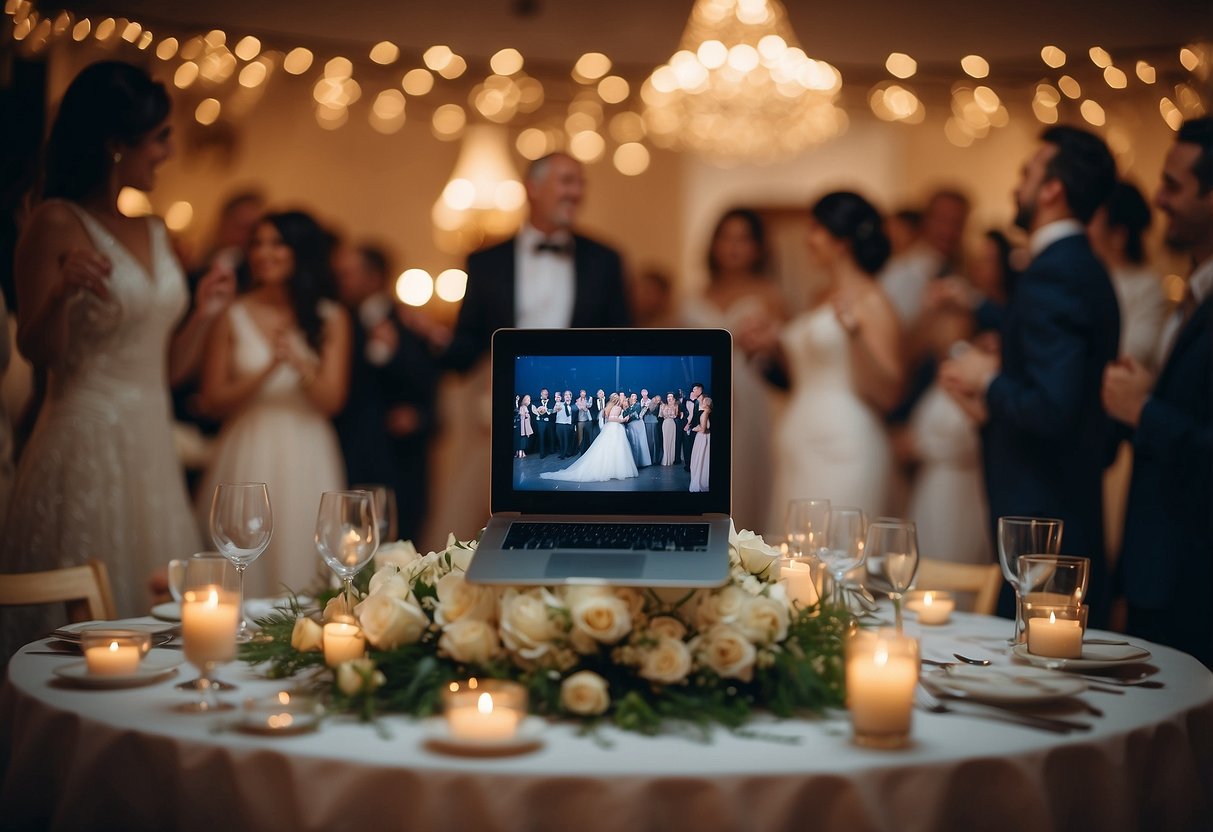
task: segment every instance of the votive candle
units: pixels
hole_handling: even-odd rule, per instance
[[[357,624],[344,622],[331,622],[324,625],[323,632],[323,649],[326,666],[335,667],[346,661],[359,658],[365,655],[366,649],[366,639],[361,629]]]
[[[1075,619],[1059,618],[1051,611],[1047,619],[1043,615],[1029,618],[1027,624],[1027,648],[1029,653],[1043,657],[1069,659],[1081,658],[1083,633],[1081,622]]]
[[[239,595],[215,584],[184,592],[181,608],[181,623],[185,657],[192,664],[200,668],[208,664],[220,664],[234,659],[236,648],[236,633],[239,622]]]
[[[451,738],[462,741],[492,743],[513,739],[526,712],[526,690],[515,683],[490,680],[483,682],[471,679],[464,683],[453,683],[444,693],[446,721]]]
[[[807,559],[801,558],[787,557],[780,559],[780,575],[779,579],[785,586],[789,603],[795,603],[797,607],[802,609],[817,604],[819,600],[819,594],[816,583],[814,571]]]
[[[928,591],[923,594],[921,601],[915,607],[916,616],[919,623],[925,625],[942,625],[948,623],[951,614],[955,608],[955,601],[949,593],[943,592]]]
[[[919,647],[916,639],[900,635],[890,629],[877,632],[859,631],[848,639],[846,661],[846,694],[855,742],[862,745],[890,748],[905,745],[910,735],[914,691],[919,675]]]
[[[137,672],[141,657],[141,651],[138,646],[129,644],[124,645],[115,640],[104,645],[90,647],[84,650],[88,671],[91,675],[129,675]]]

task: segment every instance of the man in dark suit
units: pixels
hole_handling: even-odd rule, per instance
[[[350,309],[353,326],[350,391],[344,410],[334,419],[346,464],[348,481],[352,484],[384,484],[394,489],[397,505],[397,533],[401,539],[419,540],[427,509],[429,439],[433,436],[438,367],[433,358],[424,323],[408,317],[410,313],[395,303],[385,289],[390,270],[386,256],[378,247],[343,247],[333,259],[341,300]]]
[[[1024,166],[1016,194],[1017,224],[1030,232],[1031,265],[1017,281],[1001,330],[1001,355],[971,349],[942,367],[941,382],[968,413],[983,424],[982,433],[986,484],[992,522],[1005,515],[1055,517],[1063,520],[1062,553],[1091,558],[1088,594],[1091,626],[1105,625],[1110,602],[1103,538],[1102,471],[1110,459],[1114,429],[1099,400],[1104,366],[1116,356],[1120,326],[1117,301],[1106,270],[1093,254],[1083,228],[1116,184],[1115,163],[1102,139],[1073,127],[1054,127],[1043,132],[1040,147]],[[999,612],[1013,614],[1012,598],[1005,593]]]
[[[1106,368],[1102,398],[1110,415],[1132,430],[1133,465],[1119,568],[1120,587],[1128,603],[1128,633],[1181,649],[1213,668],[1213,608],[1203,596],[1213,583],[1213,118],[1185,122],[1167,156],[1155,202],[1169,220],[1165,241],[1172,249],[1190,254],[1193,266],[1184,300],[1162,333],[1164,364],[1156,383],[1141,363],[1127,356]]]
[[[527,172],[526,186],[530,210],[529,219],[514,238],[469,256],[467,289],[444,363],[459,371],[470,368],[489,348],[492,333],[500,327],[543,328],[627,327],[631,324],[620,257],[615,251],[593,240],[573,233],[572,227],[584,194],[584,175],[581,164],[567,154],[555,153],[535,161]]]
[[[682,456],[684,464],[684,470],[689,471],[691,454],[696,434],[693,429],[698,426],[699,418],[699,400],[703,393],[703,385],[699,383],[692,384],[690,395],[684,406],[686,417],[683,427],[682,448]]]
[[[549,451],[553,448],[555,437],[552,427],[554,412],[554,401],[550,398],[548,389],[544,388],[540,392],[539,397],[533,401],[531,408],[537,437],[537,444],[541,459],[546,457]]]

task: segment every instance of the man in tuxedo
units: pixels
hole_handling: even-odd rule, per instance
[[[567,459],[573,455],[574,441],[575,437],[574,430],[575,409],[571,391],[565,390],[561,399],[558,395],[555,406],[555,417],[557,445],[559,449],[560,459]]]
[[[530,217],[514,238],[471,255],[467,261],[468,284],[444,363],[454,369],[467,370],[488,350],[493,332],[499,328],[627,327],[631,324],[620,257],[615,251],[572,230],[584,193],[584,175],[581,164],[567,154],[555,153],[533,162],[525,177]]]
[[[394,490],[397,503],[397,534],[403,539],[419,540],[427,508],[429,442],[435,427],[434,413],[438,374],[423,322],[411,320],[409,311],[396,304],[385,289],[390,271],[386,255],[378,247],[342,247],[333,259],[341,301],[350,309],[353,325],[350,388],[346,406],[334,420],[346,464],[348,481],[352,484],[385,484]]]
[[[641,409],[651,460],[654,465],[660,464],[661,443],[658,431],[658,419],[656,412],[660,404],[660,399],[656,397],[650,398],[648,389],[642,389],[640,400]]]
[[[541,390],[538,402],[533,402],[531,408],[536,429],[538,448],[541,459],[545,458],[555,439],[552,428],[552,424],[554,412],[554,403],[549,396],[549,392],[546,388]]]
[[[591,398],[590,407],[591,418],[589,426],[589,438],[587,443],[582,450],[583,453],[597,437],[601,431],[605,408],[608,399],[603,389],[598,389],[594,398]]]
[[[1000,355],[975,348],[944,364],[940,376],[943,386],[982,427],[985,478],[992,522],[1009,514],[1063,519],[1062,553],[1091,558],[1088,600],[1092,627],[1106,624],[1111,591],[1104,559],[1102,472],[1111,459],[1113,427],[1099,400],[1104,366],[1116,356],[1120,326],[1116,297],[1106,270],[1093,253],[1083,228],[1116,184],[1115,162],[1101,138],[1073,127],[1054,127],[1043,132],[1038,149],[1023,167],[1016,194],[1017,224],[1030,233],[1031,264],[1018,280],[1002,325]],[[1004,592],[999,612],[1013,614],[1013,600]]]
[[[1189,254],[1193,265],[1184,299],[1163,331],[1161,347],[1164,363],[1156,383],[1142,363],[1125,355],[1104,372],[1102,397],[1109,414],[1132,431],[1133,465],[1119,568],[1120,585],[1128,603],[1128,633],[1181,649],[1213,668],[1213,607],[1200,596],[1213,582],[1213,118],[1186,121],[1167,155],[1155,203],[1168,219],[1166,242],[1172,249]]]
[[[692,429],[698,425],[699,417],[699,400],[703,393],[703,386],[700,382],[692,385],[690,394],[684,406],[686,417],[683,427],[682,455],[684,462],[684,469],[689,472],[690,466],[691,452],[696,434]]]
[[[583,453],[588,445],[590,436],[589,427],[592,417],[590,400],[585,389],[581,389],[575,403],[575,445],[577,455]]]

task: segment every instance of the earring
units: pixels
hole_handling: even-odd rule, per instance
[[[122,155],[121,152],[115,152],[113,155],[113,163],[116,164],[120,163],[122,159]]]

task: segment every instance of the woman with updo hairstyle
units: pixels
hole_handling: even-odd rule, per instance
[[[330,270],[332,238],[308,213],[293,211],[268,215],[256,226],[246,260],[254,285],[232,305],[211,336],[199,396],[199,408],[210,417],[223,422],[211,462],[197,495],[198,522],[206,530],[214,487],[221,482],[266,482],[274,516],[274,532],[268,549],[246,573],[245,591],[251,598],[281,592],[284,586],[299,592],[315,584],[320,565],[314,543],[315,520],[321,493],[345,488],[344,464],[331,418],[344,407],[349,385],[351,328],[347,313],[335,300],[334,280]]]
[[[166,381],[179,382],[197,370],[207,335],[234,293],[234,275],[217,269],[205,275],[198,286],[192,312],[185,278],[160,217],[125,217],[117,207],[121,189],[153,190],[159,166],[171,155],[170,101],[164,86],[135,66],[108,60],[88,66],[71,82],[58,108],[45,151],[39,202],[22,231],[14,262],[19,314],[19,349],[46,380],[45,397],[20,463],[0,547],[1,572],[27,572],[79,565],[94,557],[106,563],[119,617],[146,614],[152,601],[145,589],[152,572],[171,558],[188,556],[200,547],[171,433],[171,411]],[[19,645],[66,622],[63,609],[48,605],[0,611],[0,663]]]
[[[883,231],[881,215],[866,199],[852,192],[835,192],[822,197],[810,210],[806,240],[810,257],[825,276],[825,285],[808,310],[791,321],[767,347],[767,355],[780,364],[790,383],[789,403],[776,430],[774,444],[775,474],[770,526],[779,529],[788,500],[796,498],[827,498],[838,504],[860,506],[870,517],[885,513],[891,466],[890,448],[882,416],[899,401],[904,374],[899,354],[900,333],[894,309],[873,278],[889,257],[890,244]]]

